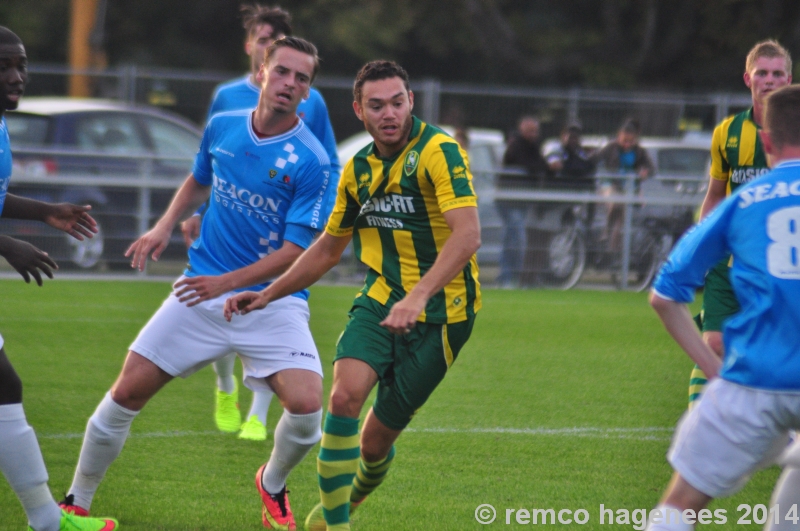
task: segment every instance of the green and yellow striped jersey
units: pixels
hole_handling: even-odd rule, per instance
[[[739,186],[752,180],[769,171],[766,158],[760,138],[757,133],[759,128],[753,120],[753,108],[727,118],[716,127],[713,134],[711,152],[712,162],[710,175],[713,179],[727,181],[728,185],[728,195]]]
[[[325,231],[334,236],[353,235],[354,250],[359,260],[369,267],[364,287],[356,297],[367,296],[389,307],[404,297],[431,267],[451,233],[443,215],[448,210],[464,207],[477,207],[477,198],[472,184],[467,155],[455,140],[441,130],[414,117],[409,142],[405,148],[386,160],[377,156],[372,142],[346,163],[341,176],[335,205]],[[477,260],[474,254],[461,272],[442,290],[431,298],[418,320],[431,323],[457,323],[473,316],[481,306]]]

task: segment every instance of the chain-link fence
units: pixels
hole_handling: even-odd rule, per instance
[[[470,152],[480,204],[484,244],[480,252],[481,280],[490,285],[497,280],[505,255],[517,255],[514,286],[547,286],[565,288],[578,284],[640,288],[646,286],[661,259],[689,224],[703,197],[707,168],[665,168],[640,186],[626,176],[598,177],[583,191],[544,189],[497,189],[496,182],[503,147],[501,134],[496,145],[472,145]],[[626,116],[640,119],[643,135],[678,138],[688,130],[710,130],[719,119],[750,104],[749,96],[720,94],[686,95],[580,90],[532,89],[439,83],[433,79],[414,82],[417,114],[426,121],[503,131],[511,130],[520,116],[534,113],[540,118],[543,138],[556,136],[566,121],[580,120],[585,135],[611,135]],[[99,272],[128,270],[124,249],[162,214],[180,180],[160,178],[152,169],[168,161],[191,168],[191,161],[144,153],[133,155],[93,154],[127,170],[112,175],[59,172],[45,176],[15,173],[10,190],[46,200],[92,201],[103,230],[102,238],[81,246],[54,232],[30,223],[3,224],[3,232],[23,236],[49,250],[59,260],[75,268]],[[213,87],[232,76],[227,73],[204,73],[131,67],[98,71],[76,72],[91,77],[94,96],[125,101],[154,104],[183,115],[200,124],[204,121]],[[351,79],[321,77],[316,84],[324,96],[339,141],[364,130],[352,112]],[[64,95],[71,71],[65,67],[33,66],[27,96]],[[169,254],[147,274],[178,274],[185,263],[185,246],[176,230]],[[609,243],[607,212],[610,204],[625,205],[620,244]],[[350,253],[328,280],[353,282],[364,275]],[[625,192],[603,198],[601,184],[616,181]],[[41,159],[93,155],[51,151],[39,153]],[[36,158],[36,152],[14,149],[21,158]],[[657,147],[650,150],[654,158],[660,157]],[[517,232],[506,229],[516,224]]]

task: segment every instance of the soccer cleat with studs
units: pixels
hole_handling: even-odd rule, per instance
[[[75,505],[74,498],[74,494],[68,494],[63,500],[59,502],[59,506],[65,513],[69,514],[73,514],[77,516],[84,517],[89,516],[89,512],[85,509],[79,506]]]
[[[288,495],[289,491],[284,487],[277,495],[272,495],[263,488],[262,481],[262,474],[267,464],[260,466],[256,474],[255,480],[258,491],[262,500],[262,521],[265,528],[281,531],[296,531],[296,523],[289,502]]]
[[[91,518],[68,513],[62,509],[62,513],[59,525],[59,531],[114,531],[119,528],[119,524],[115,519],[109,518]],[[29,526],[28,531],[34,531]]]
[[[267,426],[261,423],[257,415],[252,415],[246,422],[242,424],[240,432],[238,436],[239,439],[259,441],[263,441],[267,439]]]
[[[238,387],[235,387],[233,393],[228,394],[220,390],[216,391],[215,423],[219,430],[226,433],[234,433],[238,432],[241,426],[241,415],[239,410],[238,397]]]

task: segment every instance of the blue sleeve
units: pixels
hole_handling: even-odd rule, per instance
[[[206,123],[208,123],[213,115],[219,112],[222,108],[221,100],[222,98],[220,90],[221,84],[215,89],[206,118]]]
[[[326,192],[330,179],[331,170],[329,164],[320,164],[317,159],[313,158],[313,162],[309,162],[304,167],[295,190],[294,197],[287,213],[286,220],[286,225],[296,225],[309,228],[318,231],[322,230],[329,214],[326,202]]]
[[[294,224],[287,224],[285,230],[284,237],[284,241],[288,241],[306,250],[311,244],[318,231],[314,229]]]
[[[202,185],[209,186],[212,184],[212,179],[213,171],[211,162],[210,139],[212,132],[212,122],[209,122],[205,128],[198,152],[196,156],[192,172],[196,180]]]
[[[317,90],[312,88],[309,94],[309,101],[313,106],[313,123],[307,123],[310,130],[317,138],[323,146],[329,158],[332,171],[337,182],[342,169],[338,157],[335,135],[333,129],[325,102],[321,94]]]
[[[662,267],[653,285],[653,290],[660,295],[677,302],[687,303],[694,300],[695,290],[703,285],[708,270],[730,253],[728,241],[728,229],[731,222],[731,218],[737,207],[736,200],[738,196],[731,196],[704,219],[687,232],[679,241]]]

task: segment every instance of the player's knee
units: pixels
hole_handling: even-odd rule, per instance
[[[9,369],[4,368],[0,373],[0,405],[18,404],[22,402],[22,384],[21,380],[15,371],[9,366]]]
[[[334,415],[348,417],[358,417],[360,413],[363,402],[359,396],[342,387],[337,387],[332,391],[329,404],[330,410]]]
[[[290,413],[296,415],[307,415],[321,410],[322,406],[321,396],[313,395],[307,395],[303,396],[291,397],[283,403],[284,408]]]
[[[134,386],[122,382],[118,382],[111,388],[111,396],[114,402],[120,406],[129,410],[138,411],[142,409],[149,399],[150,397],[141,392]]]

